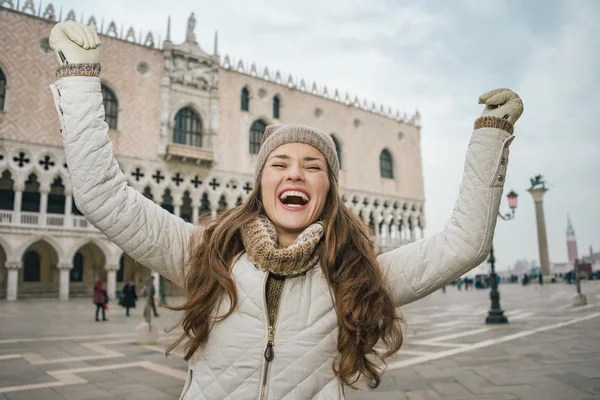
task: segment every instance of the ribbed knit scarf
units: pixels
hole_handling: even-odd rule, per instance
[[[253,263],[263,270],[268,271],[276,275],[285,276],[295,275],[303,273],[315,266],[319,261],[319,244],[323,235],[323,227],[321,223],[317,222],[310,225],[297,237],[291,245],[285,248],[279,248],[277,230],[271,221],[265,216],[260,216],[243,226],[241,230],[242,241],[249,256]]]

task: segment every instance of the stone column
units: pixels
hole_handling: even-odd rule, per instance
[[[199,217],[199,212],[200,202],[192,201],[192,223],[194,224],[198,221]]]
[[[182,196],[178,193],[175,195],[174,193],[173,197],[174,215],[181,217]]]
[[[112,300],[116,299],[116,273],[119,268],[119,263],[115,264],[105,264],[105,268],[107,271],[107,293],[110,299]]]
[[[544,187],[539,188],[535,188],[527,190],[532,194],[535,204],[537,226],[538,244],[540,261],[541,271],[544,281],[551,281],[551,275],[549,261],[549,256],[547,238],[543,205],[543,195],[549,190]]]
[[[72,263],[68,262],[62,262],[57,265],[59,272],[59,300],[68,300],[70,291],[70,272],[73,267]]]
[[[64,224],[66,228],[70,229],[74,227],[73,225],[72,218],[72,194],[67,192],[65,194],[65,207]]]
[[[46,224],[47,205],[48,197],[48,191],[44,190],[40,190],[40,217],[38,223],[38,225],[45,226]]]
[[[9,301],[16,301],[18,293],[18,284],[19,270],[22,268],[23,264],[21,261],[7,261],[5,264],[8,274],[7,275],[7,286],[6,299]]]
[[[155,303],[158,307],[159,301],[159,285],[161,277],[157,272],[152,272],[152,276],[154,277],[154,283],[153,283],[155,290]]]
[[[19,225],[21,224],[21,220],[20,216],[22,204],[22,196],[24,188],[25,187],[19,186],[15,186],[14,207],[13,206],[14,217],[13,224],[17,224]]]

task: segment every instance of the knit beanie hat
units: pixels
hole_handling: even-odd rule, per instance
[[[301,143],[309,145],[317,149],[323,154],[336,181],[338,181],[339,167],[335,143],[331,137],[325,133],[311,127],[303,125],[280,124],[266,126],[263,136],[260,149],[258,155],[255,174],[255,179],[259,175],[272,151],[281,146],[288,143]]]

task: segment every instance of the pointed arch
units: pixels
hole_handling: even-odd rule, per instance
[[[335,134],[332,134],[330,135],[335,145],[336,151],[336,156],[337,154],[339,164],[339,168],[342,169],[342,149],[341,144],[339,140],[336,136]]]
[[[108,125],[110,129],[116,130],[118,125],[118,115],[119,103],[116,95],[114,91],[102,82],[101,86],[101,90],[103,98],[103,104],[105,111],[105,121]]]
[[[379,162],[380,160],[380,176],[383,178],[394,179],[393,166],[393,161],[391,153],[388,149],[383,149],[380,155]]]
[[[253,122],[250,128],[249,143],[249,148],[250,154],[258,154],[260,149],[264,132],[266,128],[267,124],[264,120],[258,119]]]
[[[249,111],[250,99],[250,93],[248,88],[244,87],[241,91],[241,110],[244,111]]]
[[[175,118],[175,122],[173,132],[173,143],[198,147],[202,147],[203,141],[203,126],[202,119],[198,113],[190,107],[184,107],[177,111]]]
[[[275,119],[279,119],[280,117],[280,107],[281,103],[280,98],[277,94],[273,98],[273,118]]]
[[[15,195],[14,188],[14,181],[11,172],[7,169],[0,174],[0,210],[7,210],[14,211],[14,199]]]

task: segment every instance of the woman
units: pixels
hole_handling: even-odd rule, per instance
[[[126,316],[130,316],[130,308],[135,308],[136,304],[137,296],[135,284],[131,281],[128,281],[124,286],[122,290],[122,298],[120,303],[122,307],[126,308]]]
[[[62,130],[64,146],[77,205],[90,222],[137,261],[184,287],[187,298],[181,307],[183,335],[175,345],[185,341],[185,359],[189,361],[188,375],[181,399],[343,399],[345,387],[363,377],[372,388],[379,385],[382,372],[381,360],[397,352],[402,344],[401,318],[396,307],[419,299],[453,281],[482,262],[489,251],[502,191],[513,125],[523,110],[520,98],[508,89],[488,92],[479,99],[486,104],[483,117],[477,120],[466,158],[465,173],[455,210],[442,233],[376,257],[367,227],[339,201],[338,164],[334,143],[328,135],[303,125],[279,125],[266,127],[256,166],[256,184],[248,199],[242,204],[197,227],[170,214],[128,186],[112,152],[103,111],[99,76],[98,49],[99,40],[94,28],[70,21],[56,25],[50,36],[50,44],[62,62],[52,89]]]
[[[100,279],[95,283],[94,288],[93,302],[96,306],[95,319],[96,322],[100,321],[99,318],[99,311],[102,310],[102,321],[107,321],[105,314],[105,310],[107,307],[107,291],[105,288],[103,280]]]

